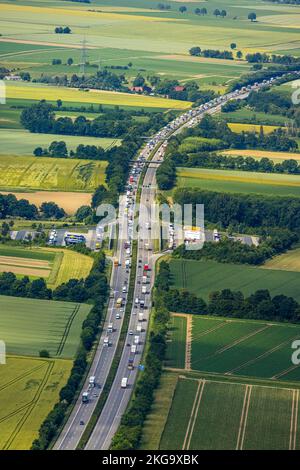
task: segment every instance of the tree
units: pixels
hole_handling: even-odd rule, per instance
[[[64,141],[54,141],[50,144],[49,148],[49,152],[50,156],[54,157],[63,158],[67,158],[68,156],[68,152],[66,144]]]
[[[197,46],[194,46],[196,47],[192,47],[189,51],[189,54],[192,56],[200,56],[201,52],[201,48]]]
[[[237,45],[236,43],[232,43],[231,42],[230,47],[232,50],[236,49]]]
[[[207,10],[204,6],[202,9],[201,7],[201,15],[203,15],[203,16],[207,14]]]
[[[66,34],[70,34],[71,33],[71,29],[67,26],[68,27],[63,28],[63,33]]]
[[[248,14],[248,19],[252,21],[251,22],[255,21],[257,17],[256,13],[254,12],[252,12]]]
[[[67,65],[71,66],[73,64],[73,60],[70,56],[70,58],[68,58],[67,63]]]
[[[236,55],[238,59],[241,59],[243,57],[243,53],[241,51],[237,51],[237,54]]]
[[[200,15],[201,13],[201,9],[200,8],[196,8],[194,11],[194,12],[196,15]]]
[[[220,15],[223,19],[224,18],[228,15],[227,14],[226,10],[222,10],[220,13]]]
[[[82,222],[93,214],[93,212],[90,206],[85,205],[78,208],[75,215],[76,219],[78,222]]]
[[[3,222],[2,225],[1,230],[1,234],[4,238],[5,237],[9,234],[10,228],[8,223],[7,222]]]
[[[215,9],[213,13],[215,17],[216,16],[217,17],[221,15],[221,13],[219,9]]]
[[[187,7],[185,6],[180,6],[179,9],[180,12],[183,13],[187,11]]]
[[[57,106],[58,108],[62,107],[63,102],[61,101],[63,100],[59,99],[57,101]]]
[[[64,217],[66,215],[64,209],[60,208],[56,203],[52,202],[43,202],[40,207],[40,209],[42,213],[45,218],[51,218],[60,219]]]
[[[40,350],[39,353],[39,357],[44,358],[50,358],[50,354],[48,350],[44,349],[42,350]]]

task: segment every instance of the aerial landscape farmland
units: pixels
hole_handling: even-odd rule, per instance
[[[169,451],[234,450],[300,450],[299,408],[300,272],[300,0],[169,0],[0,0],[0,450],[110,450],[114,456],[123,451]],[[191,207],[191,221],[178,224],[177,208]],[[155,206],[163,203],[169,218]]]

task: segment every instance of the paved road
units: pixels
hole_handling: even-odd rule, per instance
[[[110,299],[103,331],[96,351],[95,356],[83,389],[85,392],[89,387],[89,376],[95,376],[97,386],[90,390],[90,399],[88,403],[82,403],[82,399],[80,395],[72,412],[68,421],[54,447],[54,449],[61,450],[70,450],[76,448],[84,431],[85,427],[92,415],[105,382],[115,353],[122,325],[124,315],[121,311],[121,318],[116,320],[116,314],[120,313],[120,309],[116,307],[116,301],[120,296],[126,299],[127,294],[122,292],[123,285],[128,282],[130,274],[130,269],[126,271],[125,267],[126,253],[122,245],[122,240],[118,239],[117,257],[120,267],[113,267],[111,281],[111,287],[113,295]],[[107,327],[109,323],[113,323],[115,330],[111,333],[107,334]],[[124,197],[121,198],[120,205],[120,214],[124,213]],[[110,344],[108,347],[104,345],[104,339],[109,336]],[[120,224],[120,230],[123,230],[122,224],[125,222],[121,217]],[[82,421],[84,425],[80,424]]]
[[[145,309],[133,305],[128,332],[132,331],[133,335],[128,335],[117,372],[107,400],[100,417],[87,444],[86,449],[108,449],[112,438],[120,423],[121,417],[129,402],[136,377],[145,342],[151,304],[150,292],[154,281],[154,270],[155,260],[153,255],[144,244],[148,242],[151,249],[151,241],[146,240],[150,232],[147,226],[148,211],[151,205],[155,200],[155,189],[156,185],[155,176],[158,165],[156,163],[162,160],[164,151],[164,144],[170,135],[179,132],[185,127],[190,127],[197,124],[202,118],[205,112],[213,114],[219,111],[222,104],[229,99],[238,97],[242,99],[248,96],[249,90],[237,94],[230,94],[215,101],[209,106],[205,105],[200,108],[188,111],[185,115],[179,117],[157,134],[147,145],[147,149],[143,151],[142,156],[147,157],[152,150],[160,143],[153,159],[154,163],[149,165],[144,179],[140,202],[147,208],[139,211],[138,264],[136,276],[134,299],[145,301]],[[113,271],[111,285],[115,291],[114,300],[110,300],[106,323],[113,321],[116,328],[115,332],[110,335],[112,344],[109,348],[102,345],[106,334],[104,329],[89,375],[95,375],[98,384],[103,385],[108,374],[115,351],[123,319],[115,321],[115,300],[119,295],[125,281],[128,281],[130,273],[125,271],[124,264],[126,257],[125,251],[122,246],[122,240],[119,239],[117,252],[122,265]],[[88,422],[96,405],[98,397],[91,397],[89,404],[82,404],[79,398],[69,420],[56,444],[54,449],[75,449],[84,430],[84,425],[80,425],[80,421]],[[134,354],[134,370],[128,370],[128,360],[132,357],[131,346],[134,336],[139,336],[138,354]],[[145,263],[149,265],[147,294],[142,293],[142,283],[143,267]],[[127,213],[122,203],[120,207],[121,220],[120,227],[125,227],[127,221]],[[128,380],[128,388],[121,388],[121,381],[125,376]],[[137,334],[137,327],[139,323],[143,325],[143,331]],[[144,322],[139,322],[139,312],[143,312]],[[95,388],[96,394],[99,395],[99,389]],[[89,386],[86,380],[85,389]],[[136,183],[138,178],[134,177]],[[259,85],[254,88],[259,89]],[[151,227],[152,231],[156,227]]]

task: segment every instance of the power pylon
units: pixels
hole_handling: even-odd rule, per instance
[[[82,42],[81,56],[80,65],[80,73],[84,75],[85,73],[85,69],[87,62],[88,57],[87,46],[87,42],[85,38],[84,38]]]

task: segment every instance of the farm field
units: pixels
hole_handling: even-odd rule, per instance
[[[48,148],[52,141],[62,141],[66,142],[68,150],[75,150],[79,144],[88,145],[93,145],[107,149],[113,146],[121,144],[121,140],[117,139],[101,138],[91,137],[73,136],[54,134],[30,133],[29,131],[16,129],[0,129],[0,139],[1,143],[0,154],[6,155],[28,155],[32,156],[33,152],[36,147]]]
[[[193,316],[191,363],[191,369],[213,373],[271,379],[290,380],[290,373],[293,372],[293,380],[300,381],[300,368],[292,364],[291,359],[292,348],[291,347],[292,341],[300,338],[300,325],[271,323],[264,321],[229,319],[224,318]]]
[[[33,358],[22,356],[8,356],[6,366],[0,367],[0,399],[1,403],[6,405],[0,408],[0,450],[26,450],[30,449],[33,440],[37,438],[39,429],[41,424],[58,400],[60,389],[66,384],[73,364],[71,360],[61,359],[51,359]]]
[[[0,320],[1,339],[6,343],[7,354],[34,356],[38,356],[40,350],[45,349],[49,351],[51,357],[60,358],[73,358],[79,343],[79,338],[82,324],[88,313],[91,307],[90,305],[67,302],[11,297],[0,295],[0,309],[1,313]]]
[[[186,109],[190,107],[190,102],[162,98],[158,97],[133,94],[100,90],[91,90],[87,92],[80,90],[63,87],[45,86],[32,84],[8,84],[6,88],[7,98],[31,100],[35,100],[39,101],[43,99],[50,101],[55,101],[60,98],[65,102],[72,102],[90,104],[98,104],[123,105],[143,108],[144,107],[175,109]]]
[[[290,250],[285,253],[275,257],[272,259],[267,261],[264,265],[264,269],[276,269],[284,271],[296,272],[300,272],[300,248],[296,248],[298,249]]]
[[[181,316],[174,314],[171,318],[169,328],[169,337],[167,345],[167,350],[165,360],[165,362],[168,367],[181,368],[185,368],[186,344],[187,328],[187,324],[188,316],[183,315]]]
[[[300,301],[300,294],[299,290],[300,274],[297,272],[291,272],[278,269],[266,269],[263,267],[254,267],[250,266],[225,263],[221,263],[211,260],[189,260],[171,259],[170,264],[173,286],[175,288],[186,289],[207,300],[210,292],[227,288],[236,291],[242,291],[246,296],[260,289],[268,289],[273,296],[280,294],[294,297],[298,301]]]
[[[267,158],[271,160],[275,163],[279,163],[285,160],[293,159],[294,160],[300,161],[300,153],[284,152],[278,152],[259,150],[248,150],[250,149],[240,150],[229,149],[221,152],[226,155],[235,156],[251,157],[255,159]]]
[[[70,250],[64,249],[57,249],[47,248],[46,251],[52,254],[53,251],[57,255],[59,255],[59,263],[56,268],[52,270],[51,276],[48,280],[48,284],[50,288],[55,288],[63,283],[67,282],[71,279],[77,279],[86,278],[90,272],[93,264],[93,258],[89,256],[78,253]]]
[[[91,201],[92,195],[91,193],[79,192],[75,192],[67,191],[69,192],[57,191],[37,191],[19,192],[13,191],[13,195],[18,199],[27,199],[31,204],[35,204],[39,208],[43,202],[55,202],[58,206],[63,208],[67,215],[74,215],[79,207],[86,205],[90,205]],[[0,191],[1,194],[11,194],[12,191]]]
[[[264,134],[268,134],[272,132],[276,129],[278,129],[278,126],[266,125],[253,124],[233,123],[228,123],[229,128],[234,132],[236,133],[249,132],[254,132],[259,133],[262,126]]]
[[[52,45],[68,47],[79,46],[84,31],[90,48],[110,47],[138,52],[142,51],[185,54],[189,47],[199,43],[202,47],[216,48],[224,46],[224,40],[230,44],[230,40],[235,39],[243,52],[260,49],[269,51],[298,49],[299,45],[297,40],[299,7],[291,8],[287,5],[262,4],[256,0],[251,5],[261,19],[257,23],[252,23],[247,20],[249,6],[245,0],[240,0],[233,5],[228,0],[212,1],[209,5],[209,13],[216,8],[225,8],[228,12],[226,18],[221,21],[210,14],[204,17],[193,15],[194,4],[188,6],[188,12],[183,16],[178,10],[178,4],[172,5],[171,11],[158,11],[156,2],[150,2],[143,8],[131,9],[138,6],[130,1],[122,2],[121,7],[111,7],[106,0],[98,1],[94,12],[87,11],[90,5],[62,5],[57,1],[43,2],[42,7],[32,0],[20,6],[3,1],[2,6],[3,39],[31,42],[45,46]],[[62,43],[61,38],[52,33],[54,28],[59,23],[71,25],[72,33],[66,37]],[[11,18],[15,18],[13,24],[19,26],[13,36]],[[44,20],[43,27],[38,23],[41,16]],[[111,10],[102,10],[102,6],[110,6]],[[209,34],[214,27],[214,35]],[[155,8],[149,12],[149,7]]]
[[[104,183],[107,162],[101,161],[94,161],[74,159],[65,159],[57,158],[21,156],[14,157],[5,155],[0,155],[0,167],[1,177],[0,190],[7,191],[15,190],[19,192],[23,190],[38,189],[65,191],[80,191],[91,192],[98,186]]]
[[[287,119],[285,116],[279,115],[269,114],[261,112],[254,111],[246,107],[241,108],[243,109],[239,109],[233,112],[224,113],[224,112],[220,114],[220,117],[225,120],[229,123],[247,123],[255,125],[285,126]]]
[[[32,250],[13,248],[3,245],[0,248],[0,272],[12,272],[17,275],[25,275],[31,278],[38,278],[36,277],[48,278],[51,272],[55,258],[55,253],[44,253],[40,250],[36,251]]]
[[[248,450],[252,449],[263,450],[280,450],[299,449],[299,442],[297,438],[298,424],[293,415],[298,408],[299,398],[299,390],[295,389],[249,384],[241,382],[236,383],[203,377],[195,378],[188,376],[179,376],[174,396],[166,424],[162,432],[159,449],[174,450],[180,449],[191,450]]]
[[[46,278],[47,285],[51,288],[55,288],[61,284],[67,282],[71,279],[78,279],[87,277],[93,265],[93,258],[70,250],[58,248],[50,248],[32,249],[17,247],[13,247],[5,245],[0,245],[0,272],[13,272],[17,275],[27,275],[31,278],[42,277]]]
[[[178,168],[177,175],[177,187],[190,188],[196,188],[220,192],[243,193],[249,194],[250,193],[270,195],[281,196],[287,196],[300,197],[300,177],[296,175],[277,174],[222,170],[216,170],[193,168]]]

